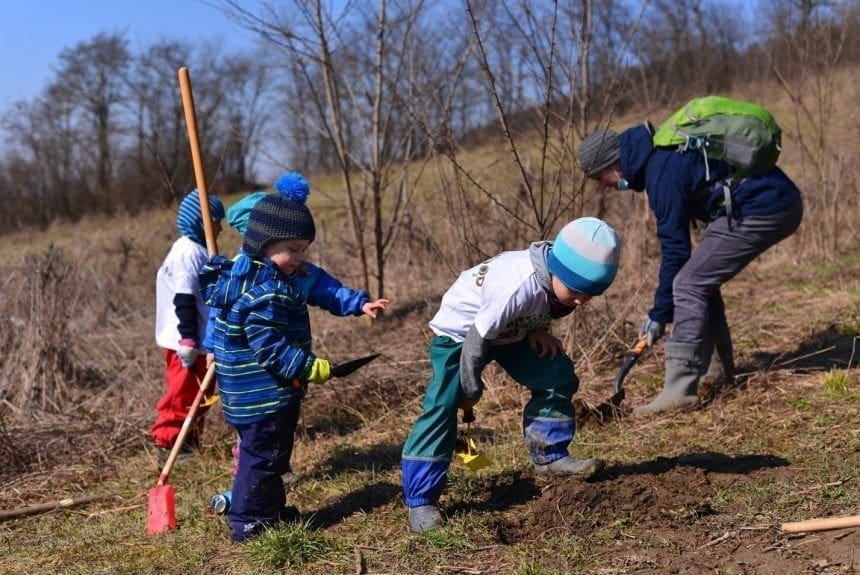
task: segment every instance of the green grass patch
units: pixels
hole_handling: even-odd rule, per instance
[[[309,522],[296,522],[268,530],[250,542],[248,549],[249,556],[261,566],[269,568],[296,567],[319,560],[335,550],[335,546],[320,532],[312,529]]]
[[[824,394],[826,398],[834,400],[845,398],[850,395],[853,383],[852,378],[846,370],[833,370],[821,376],[821,381],[824,388]]]
[[[807,411],[812,410],[814,406],[811,402],[806,399],[802,398],[787,398],[786,401],[790,406],[799,411]]]

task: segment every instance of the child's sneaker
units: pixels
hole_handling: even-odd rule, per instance
[[[534,464],[535,476],[546,478],[559,477],[571,477],[588,478],[604,467],[605,463],[602,459],[593,458],[578,460],[568,455],[548,464]]]
[[[409,523],[411,531],[415,533],[423,533],[438,527],[444,522],[439,508],[435,505],[424,505],[421,506],[409,508]]]

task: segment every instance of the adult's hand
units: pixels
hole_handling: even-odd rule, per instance
[[[648,316],[641,326],[639,332],[639,337],[647,336],[647,343],[648,347],[652,347],[665,333],[665,325],[652,319]]]

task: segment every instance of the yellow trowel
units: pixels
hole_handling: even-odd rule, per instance
[[[458,440],[455,453],[470,470],[476,472],[493,464],[492,462],[484,456],[477,452],[477,447],[471,435],[471,424],[475,419],[473,410],[470,408],[464,411],[462,420],[466,425],[466,432],[464,440]]]

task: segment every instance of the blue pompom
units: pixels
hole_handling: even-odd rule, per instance
[[[309,184],[306,180],[303,175],[297,172],[286,172],[279,177],[275,182],[274,187],[277,192],[285,196],[292,201],[304,204],[309,194],[310,189]]]

